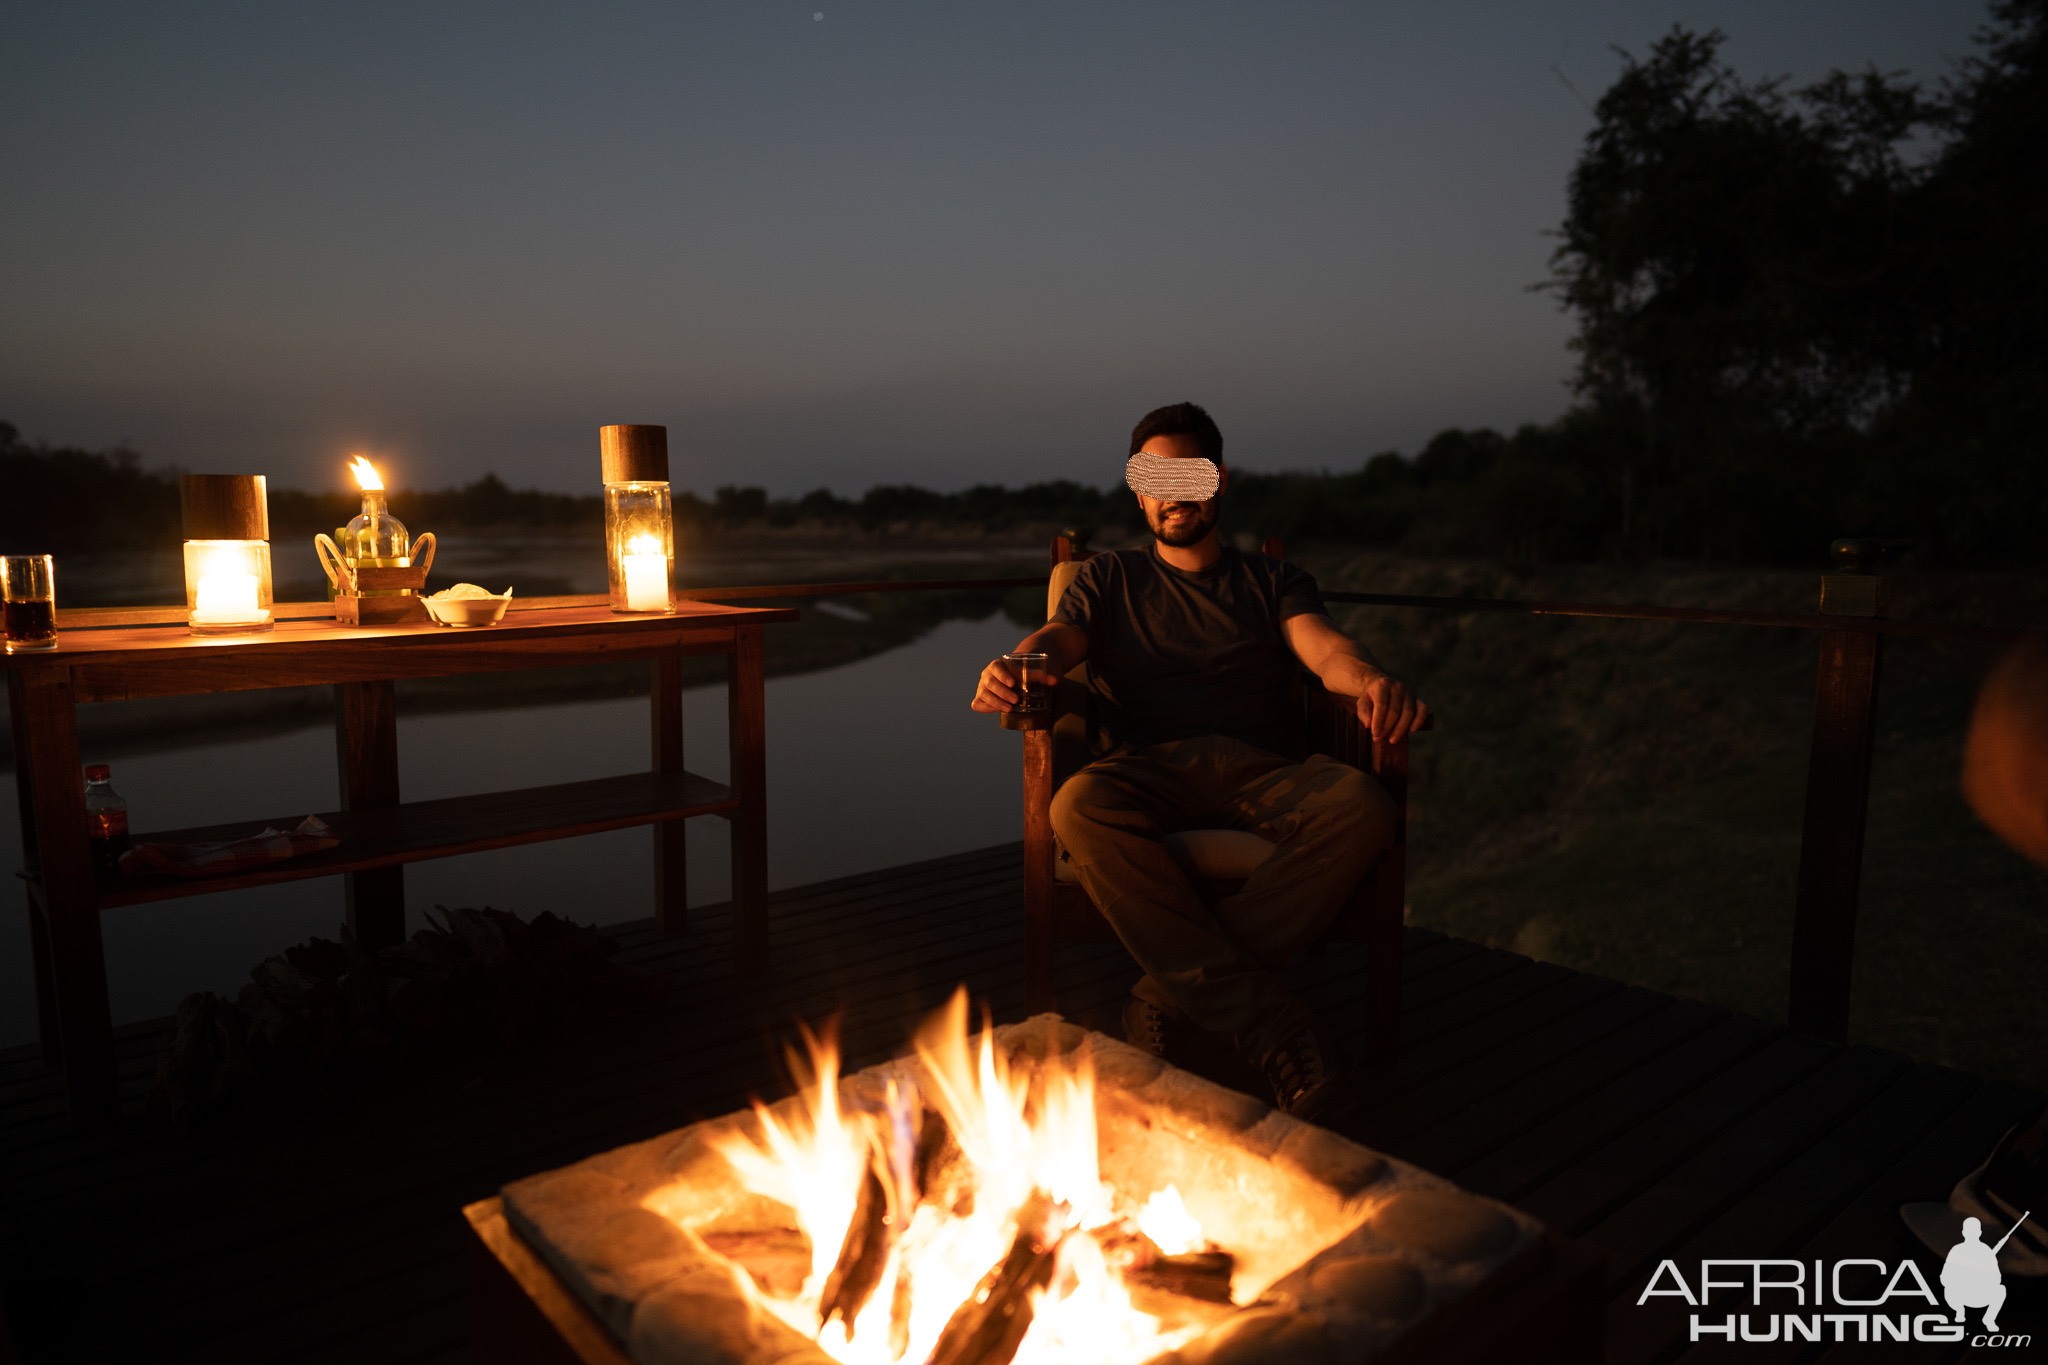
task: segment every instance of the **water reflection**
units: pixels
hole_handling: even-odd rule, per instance
[[[783,888],[1018,839],[1020,808],[1017,738],[965,706],[979,665],[1015,643],[1020,629],[999,614],[980,621],[949,621],[912,644],[842,667],[767,682],[771,888]],[[209,988],[233,994],[258,960],[312,934],[333,935],[342,913],[339,880],[314,880],[110,911],[102,917],[116,1022],[165,1015],[189,991]],[[588,779],[648,766],[648,715],[644,698],[401,718],[402,791],[410,800]],[[268,737],[149,753],[96,752],[91,759],[110,762],[140,830],[332,809],[338,802],[332,734],[321,726]],[[651,834],[635,829],[410,865],[406,871],[410,920],[435,904],[490,904],[528,914],[550,910],[603,924],[651,914]],[[33,991],[24,918],[17,912],[0,932],[0,1046],[34,1037]],[[686,761],[695,772],[726,779],[726,703],[722,686],[685,693]],[[713,903],[729,896],[727,824],[701,818],[688,824],[691,902]],[[0,795],[0,814],[10,846],[19,827],[11,781]]]

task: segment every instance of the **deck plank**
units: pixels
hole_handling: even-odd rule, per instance
[[[1934,1067],[1918,1066],[1897,1074],[1873,1099],[1851,1113],[1818,1140],[1807,1145],[1681,1245],[1662,1252],[1696,1278],[1698,1262],[1707,1257],[1791,1257],[1903,1153],[1979,1087],[1972,1077]],[[1651,1360],[1667,1347],[1673,1328],[1690,1322],[1674,1300],[1636,1306],[1640,1285],[1633,1284],[1610,1308],[1608,1341],[1611,1365]],[[1750,1299],[1730,1292],[1718,1305],[1727,1312],[1741,1313]],[[1777,1295],[1783,1306],[1790,1307],[1788,1295]]]
[[[1844,1118],[1891,1084],[1907,1064],[1895,1055],[1853,1048],[1837,1053],[1799,1085],[1767,1102],[1690,1156],[1665,1177],[1590,1229],[1588,1235],[1609,1253],[1608,1280],[1611,1290],[1640,1289],[1656,1263],[1791,1159],[1834,1129]]]
[[[1469,1178],[1468,1169],[1479,1160],[1556,1116],[1574,1112],[1587,1097],[1621,1076],[1657,1070],[1656,1059],[1724,1020],[1727,1012],[1708,1005],[1672,1000],[1646,992],[1650,1007],[1641,1016],[1623,1018],[1620,1026],[1594,1036],[1584,1015],[1577,1020],[1581,1028],[1554,1041],[1565,1050],[1546,1066],[1527,1059],[1514,1083],[1479,1103],[1467,1104],[1423,1130],[1399,1139],[1402,1145],[1429,1151],[1434,1168],[1469,1188],[1479,1188]]]
[[[60,1081],[27,1047],[0,1053],[0,1276],[26,1361],[397,1361],[449,1365],[464,1357],[459,1208],[510,1180],[779,1092],[777,1053],[796,1019],[838,1008],[849,1066],[864,1065],[899,1050],[916,1021],[963,981],[1003,1019],[1022,1016],[1020,847],[1012,844],[787,890],[772,897],[774,967],[764,979],[739,982],[728,973],[729,907],[693,908],[689,932],[664,938],[645,919],[612,927],[624,961],[668,975],[672,993],[660,1006],[533,1047],[446,1063],[324,1114],[170,1138],[139,1122],[91,1139],[65,1132]],[[1608,1251],[1611,1282],[1625,1292],[1649,1256],[1755,1237],[1808,1255],[1897,1255],[1896,1203],[1944,1195],[1957,1173],[2038,1096],[1787,1033],[1782,1027],[1414,929],[1404,943],[1403,1060],[1371,1076],[1374,1104],[1365,1135],[1400,1155],[1519,1205]],[[1062,1004],[1071,1018],[1112,1029],[1136,969],[1113,943],[1061,950]],[[1355,1027],[1367,977],[1364,950],[1348,945],[1319,955],[1292,975],[1304,997],[1339,1028]],[[1669,1360],[1684,1351],[1681,1317],[1663,1325],[1617,1320],[1616,1360]],[[162,1021],[116,1031],[125,1100],[139,1113]],[[94,1311],[117,1288],[123,1312]]]
[[[1467,1188],[1513,1202],[1587,1158],[1590,1153],[1749,1055],[1784,1028],[1744,1016],[1729,1016],[1657,1058],[1655,1065],[1637,1065],[1562,1112],[1526,1130],[1473,1164],[1460,1168],[1456,1177]]]
[[[1764,1048],[1684,1094],[1636,1125],[1619,1133],[1602,1146],[1517,1201],[1518,1206],[1569,1235],[1584,1234],[1633,1195],[1650,1186],[1715,1136],[1824,1065],[1834,1051],[1829,1045],[1804,1035],[1782,1034]]]

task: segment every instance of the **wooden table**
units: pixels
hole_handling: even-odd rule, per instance
[[[79,628],[92,613],[60,614],[60,647],[53,652],[6,656],[40,1031],[45,1060],[63,1062],[73,1125],[84,1130],[114,1125],[119,1112],[100,912],[113,907],[319,876],[343,876],[348,924],[363,946],[375,949],[404,939],[404,863],[639,825],[654,826],[656,920],[664,932],[681,932],[686,916],[684,818],[715,813],[731,821],[736,966],[756,971],[765,963],[767,874],[762,627],[798,618],[796,610],[682,602],[672,616],[616,616],[598,599],[533,599],[489,629],[453,630],[428,625],[350,628],[314,615],[321,607],[280,608],[277,628],[265,635],[196,637],[182,627],[182,609],[99,613],[97,628]],[[333,685],[342,810],[321,814],[342,841],[332,850],[219,877],[96,877],[88,842],[75,708],[77,703],[308,685]],[[394,679],[590,664],[643,659],[652,663],[650,771],[609,778],[426,802],[400,801]],[[695,654],[728,656],[730,784],[715,783],[683,770],[682,659]],[[233,839],[302,817],[303,810],[214,827],[136,833],[136,839],[194,842]]]

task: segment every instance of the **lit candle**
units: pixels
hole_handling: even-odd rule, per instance
[[[651,536],[642,536],[629,543],[628,552],[621,557],[626,589],[626,610],[664,612],[670,608],[668,559],[659,542]]]
[[[203,576],[197,586],[197,600],[190,619],[196,625],[224,625],[254,623],[268,620],[270,613],[259,607],[258,580],[256,575],[247,573],[223,573]]]

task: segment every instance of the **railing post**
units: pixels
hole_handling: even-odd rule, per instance
[[[400,804],[400,770],[394,681],[341,682],[333,685],[341,808],[348,811],[391,808]],[[398,864],[343,874],[346,923],[360,946],[368,953],[406,941],[405,868]]]
[[[1792,1027],[1839,1043],[1847,1040],[1856,916],[1865,831],[1882,636],[1874,632],[1830,629],[1822,632],[1792,945],[1788,1021]],[[1881,579],[1865,572],[1825,575],[1820,608],[1823,614],[1872,618],[1882,616]]]

